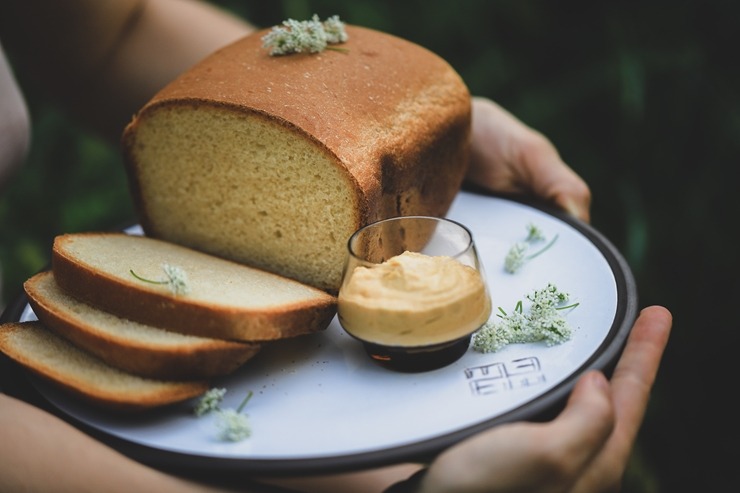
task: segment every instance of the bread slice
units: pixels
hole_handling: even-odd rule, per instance
[[[167,242],[139,235],[88,232],[56,236],[52,253],[52,271],[59,286],[77,299],[123,318],[184,334],[221,339],[256,342],[274,340],[317,332],[326,328],[336,313],[336,298],[323,291],[283,277]],[[186,273],[189,292],[177,295],[166,286],[144,282],[135,276],[151,280],[165,279],[164,265],[176,266]]]
[[[201,395],[209,389],[207,381],[168,381],[142,378],[114,368],[89,353],[85,352],[48,329],[40,321],[13,322],[0,325],[0,350],[13,360],[41,377],[95,405],[122,411],[140,411],[176,403]]]
[[[34,275],[23,284],[30,304],[39,320],[48,328],[98,357],[109,365],[140,376],[159,379],[206,379],[231,373],[260,351],[261,345],[186,335],[138,323],[109,313],[77,300],[59,287],[50,270]]]
[[[139,220],[146,234],[278,273],[337,294],[341,280],[348,237],[369,222],[401,215],[444,216],[460,188],[470,158],[471,95],[460,76],[444,59],[415,43],[375,30],[347,25],[348,41],[340,46],[344,50],[273,56],[261,44],[267,30],[256,32],[217,51],[170,83],[137,113],[121,137],[125,163]]]

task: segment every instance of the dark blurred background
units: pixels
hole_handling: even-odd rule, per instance
[[[740,301],[738,257],[735,228],[740,210],[740,192],[736,169],[740,163],[740,2],[732,1],[493,1],[475,0],[445,1],[293,0],[258,2],[220,0],[215,2],[262,26],[276,25],[286,18],[305,19],[316,13],[322,18],[337,14],[346,22],[376,28],[410,39],[442,55],[460,72],[474,94],[488,96],[552,139],[566,161],[590,184],[593,192],[592,224],[616,245],[631,265],[638,284],[641,306],[660,304],[669,308],[675,316],[674,330],[624,487],[626,492],[735,491],[737,465],[733,448],[739,439],[734,393],[737,388],[735,354],[740,341],[735,303]],[[118,150],[109,146],[48,103],[44,95],[27,91],[34,122],[33,151],[27,164],[0,199],[0,264],[3,268],[4,304],[20,292],[21,282],[46,265],[52,237],[63,232],[113,228],[134,218]]]

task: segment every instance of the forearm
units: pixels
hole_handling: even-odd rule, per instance
[[[380,493],[384,491],[390,486],[404,480],[422,468],[422,465],[413,463],[402,463],[394,465],[368,470],[309,477],[279,478],[260,478],[261,482],[291,489],[301,493]]]
[[[101,73],[96,98],[102,104],[110,105],[110,114],[117,115],[118,122],[128,123],[132,114],[142,106],[160,89],[181,73],[206,56],[229,43],[253,31],[253,27],[245,21],[204,2],[192,0],[148,0],[143,10],[112,54],[110,61]],[[117,122],[108,132],[118,139],[124,126]],[[95,113],[102,115],[109,113],[98,108]]]
[[[27,108],[5,57],[3,48],[0,43],[0,191],[25,160],[30,140],[30,126]]]
[[[0,393],[0,481],[0,491],[57,492],[83,493],[88,492],[129,493],[133,491],[156,491],[162,493],[202,493],[224,491],[164,474],[132,460],[96,441],[59,419],[19,400]]]
[[[135,112],[162,87],[203,57],[253,30],[247,22],[205,1],[181,0],[5,0],[0,10],[0,29],[3,33],[3,40],[19,70],[65,109],[73,113],[91,128],[117,143],[124,126]]]
[[[245,487],[232,490],[198,483],[166,474],[134,461],[90,437],[63,421],[33,406],[0,393],[0,491],[79,493],[155,491],[159,493],[223,493],[233,491],[264,493],[262,487],[256,490]],[[325,493],[343,493],[349,491],[356,493],[376,493],[413,473],[419,466],[410,463],[373,470],[312,477],[258,479],[259,483],[268,484],[298,492]]]

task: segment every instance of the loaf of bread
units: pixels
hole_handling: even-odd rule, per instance
[[[38,321],[13,322],[0,325],[0,350],[10,358],[37,375],[93,404],[121,411],[139,411],[180,402],[200,395],[208,390],[208,383],[204,381],[172,381],[148,379],[133,375],[110,366],[51,331]]]
[[[122,135],[124,157],[139,220],[146,234],[280,274],[336,294],[339,287],[349,237],[355,230],[369,222],[398,215],[444,216],[460,187],[468,164],[470,131],[470,93],[457,72],[439,56],[411,42],[370,29],[347,26],[348,41],[337,51],[271,56],[261,43],[265,30],[246,37],[218,51],[169,84],[137,113]]]
[[[219,339],[254,342],[274,340],[317,332],[328,326],[336,312],[336,298],[323,291],[290,279],[168,242],[143,236],[120,233],[101,233],[91,232],[56,236],[52,251],[52,271],[57,284],[69,295],[99,309],[130,320],[183,334]],[[153,284],[168,281],[167,265],[181,272],[187,292],[172,290],[173,284]]]
[[[38,318],[45,326],[79,347],[95,355],[110,366],[138,375],[150,378],[183,380],[192,379],[206,379],[231,373],[257,354],[262,345],[186,335],[142,324],[116,316],[75,299],[58,286],[51,271],[44,271],[33,276],[23,284],[31,307]]]

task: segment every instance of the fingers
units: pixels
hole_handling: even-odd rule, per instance
[[[564,410],[559,417],[550,423],[541,443],[556,443],[562,455],[570,459],[559,464],[570,469],[561,470],[562,480],[571,476],[575,481],[572,490],[581,492],[606,491],[618,485],[625,470],[647,407],[650,395],[669,336],[672,323],[672,314],[663,307],[655,306],[643,309],[634,325],[609,383],[600,372],[587,372],[577,383]],[[554,437],[558,435],[570,436],[569,440],[557,441]]]
[[[548,139],[532,129],[518,141],[519,155],[517,159],[524,173],[524,183],[534,195],[554,204],[575,217],[585,222],[590,222],[591,191],[585,181],[571,168],[563,161],[556,149]]]
[[[619,385],[622,379],[633,379],[645,385],[648,389],[652,385],[657,374],[660,362],[668,341],[672,324],[672,315],[669,310],[661,306],[650,306],[642,310],[634,325],[629,337],[622,356],[615,370],[612,380],[612,386]]]
[[[631,445],[637,435],[647,407],[651,391],[657,375],[662,356],[667,345],[672,325],[672,315],[666,308],[659,306],[652,306],[642,310],[635,323],[624,350],[611,378],[612,394],[617,414],[618,428],[618,436],[623,443]]]
[[[567,402],[566,406],[559,416],[547,425],[542,442],[546,452],[548,443],[552,449],[550,452],[562,457],[560,474],[565,478],[575,479],[601,451],[613,431],[615,423],[615,413],[611,399],[609,382],[600,371],[589,371],[578,380]]]
[[[643,310],[634,325],[622,355],[611,378],[611,392],[616,420],[615,428],[605,447],[572,489],[573,493],[591,493],[595,491],[615,491],[619,487],[631,453],[648,404],[650,392],[670,333],[672,317],[669,311],[662,307],[654,306]]]
[[[476,97],[473,101],[471,161],[466,180],[495,192],[530,194],[549,202],[587,223],[590,219],[591,191],[583,179],[562,160],[553,144],[543,135],[529,127],[510,113],[489,99]]]
[[[447,450],[435,460],[424,479],[422,491],[429,493],[444,492],[464,493],[529,491],[550,492],[567,491],[602,448],[612,431],[614,422],[608,383],[601,372],[592,371],[584,375],[576,384],[565,409],[557,419],[548,423],[534,423],[518,422],[499,426],[474,436]]]
[[[591,194],[590,190],[584,181],[569,168],[567,168],[562,172],[573,175],[569,178],[565,176],[551,192],[552,196],[551,201],[573,216],[587,223],[590,222],[590,214]]]

